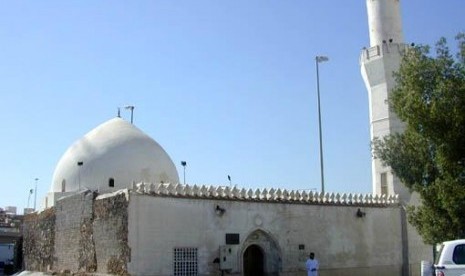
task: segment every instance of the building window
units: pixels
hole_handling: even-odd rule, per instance
[[[173,265],[174,276],[198,276],[198,261],[197,254],[198,248],[174,248]]]
[[[387,173],[385,172],[383,173],[381,173],[381,194],[386,195],[388,194],[388,190],[387,177]]]
[[[67,180],[63,179],[61,185],[61,192],[65,192],[66,190],[66,181]]]
[[[109,180],[109,187],[114,187],[114,180],[115,179],[111,178]]]
[[[457,245],[454,249],[453,256],[453,262],[458,265],[462,265],[465,264],[465,245],[463,244],[459,244],[461,245]]]

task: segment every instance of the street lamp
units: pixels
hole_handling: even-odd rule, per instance
[[[315,59],[316,66],[317,86],[317,99],[318,109],[319,131],[319,138],[320,160],[321,182],[321,190],[324,195],[324,174],[323,155],[322,134],[321,114],[320,99],[319,78],[319,63],[328,61],[329,59],[328,57],[324,56],[316,56]]]
[[[181,165],[183,166],[183,173],[184,181],[184,185],[186,184],[185,171],[187,163],[186,161],[181,161]]]
[[[34,202],[34,211],[36,211],[36,207],[37,193],[37,185],[39,178],[35,178],[35,184],[34,197],[35,195]]]
[[[34,192],[34,190],[32,189],[30,189],[29,192],[27,204],[27,208],[29,208],[30,202],[30,198],[31,196]]]

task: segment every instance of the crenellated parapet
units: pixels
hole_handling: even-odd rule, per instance
[[[298,190],[276,189],[254,189],[256,190],[242,188],[223,186],[209,186],[187,185],[168,183],[133,183],[132,191],[139,194],[144,194],[156,196],[183,197],[190,198],[228,200],[287,203],[309,204],[330,205],[375,206],[391,206],[400,204],[398,195],[384,195],[341,193],[321,193],[310,191],[310,192]]]
[[[372,47],[366,48],[363,49],[361,55],[360,59],[360,63],[362,63],[373,59],[382,57],[393,53],[402,55],[403,53],[411,47],[410,45],[403,43],[384,42],[380,45],[377,45]]]

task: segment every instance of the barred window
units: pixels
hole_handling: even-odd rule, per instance
[[[197,256],[198,248],[174,248],[173,264],[174,276],[198,276],[198,254]]]

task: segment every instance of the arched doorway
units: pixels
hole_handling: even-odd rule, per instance
[[[253,244],[248,247],[245,251],[243,257],[243,268],[244,276],[264,276],[264,254],[262,248],[261,248],[257,245]]]
[[[250,233],[244,241],[241,251],[242,259],[240,260],[243,276],[255,275],[278,276],[281,269],[281,251],[275,239],[268,233],[261,229],[256,229]]]

